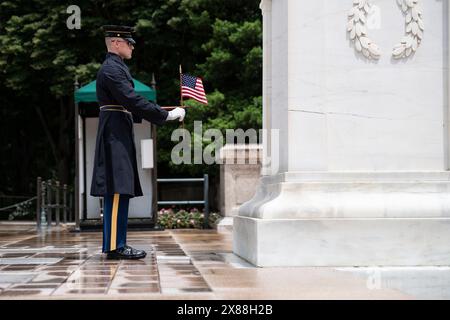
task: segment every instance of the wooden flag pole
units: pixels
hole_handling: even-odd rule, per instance
[[[178,107],[181,107],[179,106],[161,106],[161,109],[170,110],[174,109]],[[187,106],[181,106],[186,109],[186,108],[190,108],[192,106],[185,105]]]
[[[180,63],[179,67],[179,71],[180,85],[180,106],[183,107],[183,103],[184,103],[183,99],[182,90],[182,67]]]
[[[180,85],[180,104],[181,108],[184,108],[184,104],[182,90],[182,67],[180,63],[179,68]],[[184,129],[184,119],[183,118],[182,125],[182,129]],[[183,131],[183,136],[184,134],[184,130]]]

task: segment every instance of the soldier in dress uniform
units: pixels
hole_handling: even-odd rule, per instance
[[[131,59],[135,41],[132,37],[133,28],[125,26],[108,25],[102,27],[108,52],[106,58],[97,74],[96,89],[98,102],[100,107],[99,122],[97,134],[92,184],[90,195],[98,197],[104,197],[103,232],[103,246],[102,251],[107,254],[107,259],[138,259],[146,257],[146,251],[135,249],[127,245],[126,240],[129,199],[143,195],[141,188],[137,169],[136,152],[133,129],[133,122],[140,122],[144,119],[156,125],[161,125],[170,120],[184,120],[185,110],[179,107],[168,111],[136,94],[130,72],[123,60]]]

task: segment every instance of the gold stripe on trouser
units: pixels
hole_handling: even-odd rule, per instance
[[[116,245],[117,227],[118,210],[119,204],[119,198],[120,194],[116,193],[114,194],[112,210],[111,225],[110,245],[110,249],[111,251],[116,249]]]

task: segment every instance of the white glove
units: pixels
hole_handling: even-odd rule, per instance
[[[183,108],[178,107],[174,109],[170,111],[169,110],[168,117],[167,116],[166,120],[174,120],[178,118],[180,122],[183,121],[183,120],[185,116],[185,112],[184,108]]]

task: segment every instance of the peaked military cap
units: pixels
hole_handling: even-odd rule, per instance
[[[135,44],[136,44],[135,40],[132,37],[132,32],[134,32],[134,28],[132,27],[127,26],[111,25],[103,25],[102,28],[104,32],[104,36],[107,37],[119,37],[125,39],[130,43],[134,45]]]

